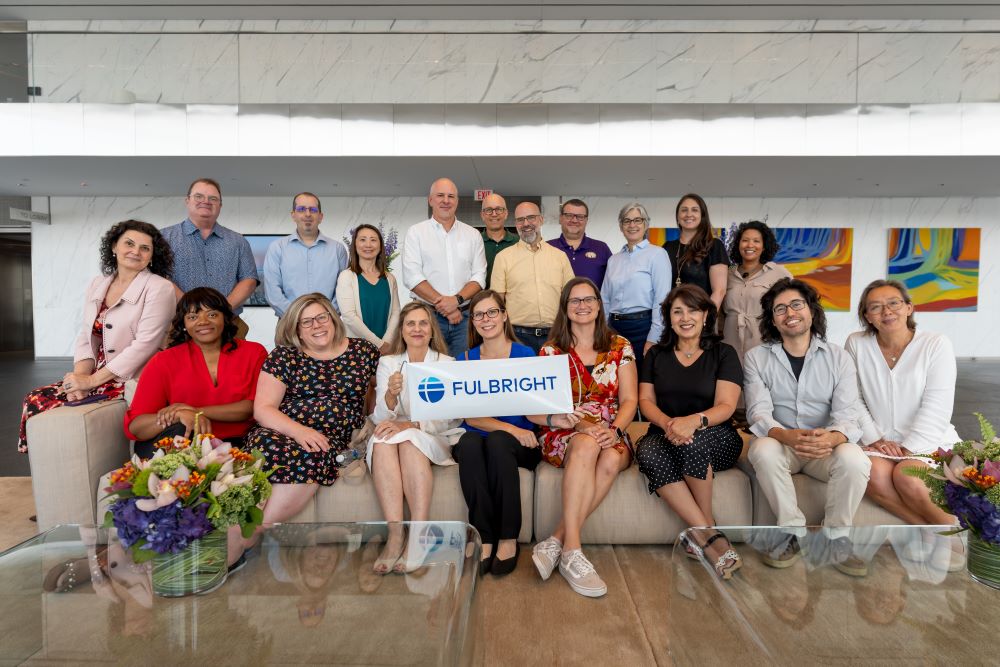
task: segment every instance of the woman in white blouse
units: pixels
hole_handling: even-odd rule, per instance
[[[404,500],[409,507],[411,521],[428,521],[433,486],[432,465],[455,465],[450,450],[464,432],[458,419],[412,421],[406,387],[406,363],[451,361],[431,307],[415,300],[403,307],[399,318],[400,326],[388,355],[381,356],[377,369],[376,404],[372,420],[377,425],[369,443],[366,458],[385,520],[390,523],[386,545],[374,566],[375,573],[410,572],[420,566],[420,555],[407,553],[401,523],[404,518]]]
[[[384,241],[380,231],[370,224],[361,224],[354,229],[349,254],[349,267],[339,274],[336,287],[336,297],[341,316],[349,337],[361,338],[375,344],[383,355],[388,352],[398,326],[400,306],[395,278],[388,272]]]
[[[951,525],[956,519],[934,505],[922,480],[905,474],[906,468],[927,465],[919,458],[909,458],[915,454],[929,454],[941,447],[948,448],[960,439],[951,421],[957,372],[956,360],[950,341],[942,335],[917,331],[911,298],[903,284],[897,281],[877,280],[866,286],[859,303],[858,316],[866,330],[850,335],[845,346],[855,361],[863,404],[861,412],[862,442],[872,459],[867,495],[889,511],[912,524]]]

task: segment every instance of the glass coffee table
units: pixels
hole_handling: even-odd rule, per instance
[[[60,525],[0,554],[0,664],[101,662],[119,664],[302,664],[457,665],[469,663],[474,644],[472,614],[481,545],[478,533],[469,525],[456,522],[405,522],[412,572],[379,576],[373,569],[390,529],[386,523],[316,524],[286,524],[269,527],[241,570],[232,573],[221,587],[207,594],[167,599],[152,595],[149,565],[133,565],[112,530]]]
[[[673,578],[668,626],[670,654],[677,665],[754,664],[933,664],[978,665],[997,664],[996,651],[987,646],[1000,632],[1000,592],[974,581],[965,570],[963,536],[942,536],[945,526],[874,526],[845,529],[837,533],[818,528],[800,529],[801,556],[782,559],[792,529],[771,527],[721,527],[744,562],[729,581],[720,580],[705,558],[691,559],[679,539],[672,554]],[[696,534],[700,545],[712,529],[690,529],[682,535]],[[766,560],[783,567],[769,566]]]

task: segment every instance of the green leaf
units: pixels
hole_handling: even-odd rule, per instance
[[[113,528],[113,515],[110,510],[105,513],[101,528]]]
[[[973,414],[977,417],[981,431],[983,444],[991,444],[996,437],[996,433],[995,429],[982,413],[977,412]]]
[[[131,550],[134,563],[139,564],[150,561],[157,555],[155,551],[138,548],[146,542],[144,540],[140,543],[136,543]]]

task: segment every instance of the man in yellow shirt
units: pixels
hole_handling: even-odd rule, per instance
[[[491,288],[505,296],[508,316],[520,341],[538,351],[548,338],[550,329],[558,310],[560,294],[565,284],[575,276],[566,254],[544,241],[540,232],[544,219],[537,204],[530,202],[523,202],[515,208],[515,223],[520,239],[516,244],[499,252],[496,257],[491,278]]]

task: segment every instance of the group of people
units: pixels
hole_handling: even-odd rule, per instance
[[[763,491],[790,538],[764,562],[782,568],[796,561],[805,524],[790,475],[800,472],[829,482],[825,520],[843,572],[863,574],[845,533],[864,494],[913,524],[949,524],[955,521],[934,506],[920,480],[906,474],[908,467],[925,465],[917,456],[959,440],[951,421],[957,364],[948,338],[916,330],[911,298],[902,284],[878,279],[865,289],[857,306],[861,330],[843,348],[827,340],[825,317],[817,291],[772,261],[778,249],[773,231],[757,220],[740,225],[730,251],[713,235],[706,201],[694,193],[683,196],[675,207],[679,238],[659,248],[648,241],[650,215],[639,201],[622,206],[617,220],[625,242],[617,253],[585,234],[590,210],[579,198],[561,203],[559,238],[545,243],[540,206],[525,201],[514,208],[515,236],[506,230],[507,202],[495,193],[482,202],[482,232],[456,219],[458,193],[454,182],[440,178],[429,189],[430,218],[406,230],[401,281],[414,298],[402,306],[379,228],[365,224],[354,229],[349,249],[319,233],[322,209],[317,196],[301,192],[292,201],[296,232],[269,247],[263,273],[268,299],[280,316],[272,352],[247,339],[239,308],[258,283],[246,239],[218,224],[222,191],[212,179],[199,179],[188,189],[188,219],[162,231],[135,219],[115,224],[101,240],[102,274],[88,288],[72,371],[59,382],[33,391],[25,401],[18,449],[27,450],[25,421],[46,408],[122,397],[127,380],[139,378],[123,425],[138,454],[148,457],[159,438],[200,431],[265,452],[275,490],[264,508],[264,523],[286,521],[301,511],[315,493],[364,458],[390,531],[373,570],[378,575],[420,568],[401,526],[406,505],[413,521],[429,520],[434,465],[457,465],[470,520],[483,538],[481,573],[508,574],[518,562],[521,515],[518,469],[545,464],[563,468],[561,522],[532,549],[532,560],[544,580],[558,569],[575,592],[598,597],[608,589],[582,551],[581,530],[621,472],[635,462],[657,494],[693,531],[685,547],[691,555],[705,555],[726,580],[742,565],[741,557],[715,525],[712,504],[713,476],[734,466],[743,452],[740,423],[752,434],[748,455]],[[519,358],[537,355],[566,357],[575,409],[569,413],[413,421],[407,391],[407,363]],[[230,538],[230,561],[237,567],[256,538],[244,541],[237,531]],[[634,446],[625,430],[640,412],[650,429]]]

